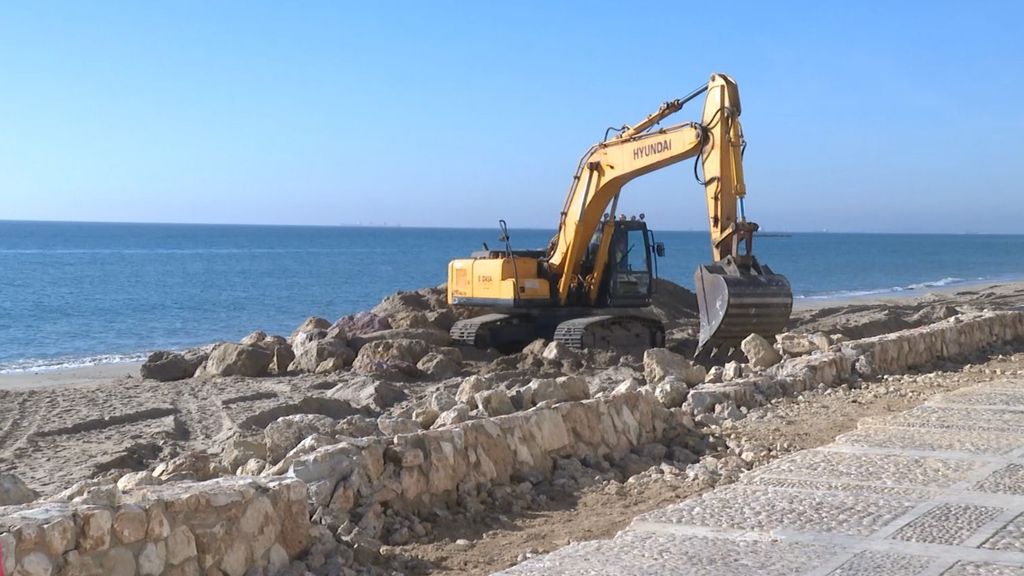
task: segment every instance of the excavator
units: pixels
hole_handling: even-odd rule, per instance
[[[728,356],[751,332],[769,338],[782,331],[792,311],[792,293],[788,280],[757,260],[751,246],[759,225],[746,219],[742,203],[746,193],[742,164],[745,142],[739,118],[741,110],[737,83],[725,74],[713,74],[707,83],[680,99],[669,101],[637,124],[607,131],[605,139],[591,147],[580,160],[559,218],[558,229],[546,250],[512,250],[505,221],[499,221],[504,249],[476,251],[471,256],[448,263],[447,299],[451,306],[485,308],[488,313],[456,322],[450,332],[454,341],[481,348],[515,350],[540,337],[559,341],[572,348],[633,349],[664,346],[665,332],[662,322],[638,309],[650,307],[659,256],[664,256],[664,246],[647,227],[643,214],[629,218],[615,214],[622,189],[632,179],[691,158],[702,166],[708,213],[712,263],[699,266],[694,277],[699,313],[698,357]],[[702,94],[706,94],[701,120],[660,127],[660,123]]]

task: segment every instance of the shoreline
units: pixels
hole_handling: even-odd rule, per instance
[[[936,297],[961,298],[966,305],[980,292],[1011,292],[1017,289],[1024,289],[1024,280],[986,281],[981,280],[940,286],[933,286],[899,292],[814,298],[794,298],[794,314],[819,310],[869,306],[900,306],[927,305]],[[16,391],[97,383],[119,378],[140,378],[139,370],[143,361],[135,359],[125,359],[82,366],[70,367],[36,368],[14,372],[0,373],[0,391]]]

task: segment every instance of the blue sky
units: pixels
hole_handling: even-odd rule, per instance
[[[746,137],[747,215],[770,230],[1021,232],[1024,116],[1018,100],[1024,87],[1024,43],[1018,26],[1024,13],[1019,2],[565,2],[437,2],[169,3],[4,3],[0,13],[0,219],[309,224],[384,224],[489,227],[503,217],[514,227],[553,227],[579,155],[610,126],[636,122],[665,100],[682,96],[721,70],[740,83]],[[621,203],[663,229],[702,229],[705,225],[703,190],[693,181],[691,161],[632,182]],[[678,119],[696,119],[700,107],[694,104]]]

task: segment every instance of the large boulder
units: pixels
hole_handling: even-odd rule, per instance
[[[793,357],[807,355],[819,350],[819,346],[812,337],[806,334],[791,332],[787,332],[775,335],[776,343],[776,348],[783,354]]]
[[[473,375],[463,380],[455,396],[455,400],[469,405],[475,408],[476,404],[475,395],[480,392],[491,389],[494,385],[487,377],[480,375]],[[454,404],[452,406],[444,407],[436,407],[441,413],[451,408]]]
[[[195,376],[199,378],[226,376],[240,376],[255,377],[267,375],[270,363],[273,359],[273,354],[260,347],[229,343],[222,343],[215,346],[206,360],[196,372]]]
[[[667,408],[678,408],[686,401],[689,390],[689,386],[681,379],[675,376],[670,376],[662,380],[651,386],[658,400]]]
[[[513,413],[515,409],[507,392],[504,389],[499,388],[491,390],[479,391],[475,396],[476,403],[483,412],[491,417],[500,416]]]
[[[352,338],[349,344],[353,349],[358,351],[368,343],[385,340],[407,339],[423,341],[433,347],[446,347],[452,342],[448,332],[430,328],[396,328],[376,332],[363,334]]]
[[[40,496],[36,491],[28,487],[19,477],[12,473],[2,472],[0,475],[0,506],[9,506],[25,504],[33,501]]]
[[[297,414],[280,418],[269,424],[264,430],[264,438],[266,446],[266,458],[268,462],[275,463],[279,461],[301,442],[308,437],[317,434],[333,436],[337,422],[329,417],[318,414]],[[260,457],[258,453],[253,457]]]
[[[167,351],[156,351],[151,354],[140,368],[140,373],[143,378],[161,381],[175,381],[192,377],[199,366],[186,359],[183,354]]]
[[[346,401],[358,408],[367,408],[381,413],[394,405],[405,400],[407,396],[404,391],[390,383],[366,378],[359,378],[340,383],[328,392],[328,396],[335,399]]]
[[[741,342],[741,349],[751,365],[758,368],[766,368],[778,363],[782,358],[781,354],[772,347],[765,338],[757,334],[751,334]]]
[[[333,327],[340,327],[350,337],[392,329],[393,327],[387,318],[371,312],[362,311],[356,314],[344,316],[334,323]]]
[[[294,330],[288,339],[289,341],[293,342],[303,334],[314,333],[318,331],[326,331],[333,325],[328,321],[326,319],[314,316],[308,318]]]
[[[296,340],[294,359],[290,365],[290,370],[301,372],[325,372],[320,368],[326,362],[330,361],[331,367],[330,371],[334,371],[351,365],[355,358],[355,353],[347,347],[343,339],[325,338],[310,340],[300,338]]]
[[[649,384],[654,385],[669,377],[676,377],[691,386],[702,383],[707,375],[706,369],[702,366],[694,364],[683,356],[664,348],[654,348],[645,351],[643,359],[644,372],[645,378]]]
[[[401,339],[379,340],[370,342],[362,346],[353,364],[353,369],[359,373],[369,375],[391,375],[395,374],[414,375],[418,374],[417,363],[431,350],[426,341],[421,340],[400,338]]]
[[[460,369],[460,365],[448,355],[438,352],[430,352],[417,362],[417,369],[435,379],[445,379],[450,378],[458,374]]]
[[[545,378],[538,378],[533,380],[524,388],[524,392],[534,405],[550,400],[556,403],[568,401],[577,401],[589,399],[590,393],[588,384],[583,378],[576,376],[563,376],[555,379]]]
[[[289,371],[289,367],[295,357],[293,349],[286,339],[280,336],[270,336],[261,331],[256,331],[243,338],[239,343],[243,345],[259,347],[271,353],[272,357],[271,361],[268,367],[268,374],[283,375]]]

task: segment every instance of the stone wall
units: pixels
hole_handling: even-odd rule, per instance
[[[969,355],[990,345],[1024,338],[1024,313],[1008,311],[963,314],[926,326],[844,343],[842,347],[844,353],[856,359],[854,367],[859,374],[870,377],[885,374],[896,374],[943,359],[952,359]]]
[[[664,408],[649,389],[624,389],[606,398],[559,404],[494,418],[472,420],[446,428],[384,438],[364,439],[324,447],[291,462],[287,473],[307,483],[316,521],[339,526],[350,520],[373,537],[379,536],[381,507],[415,511],[456,502],[461,492],[475,493],[478,488],[520,481],[533,475],[549,476],[559,457],[619,457],[644,444],[694,433],[692,422],[681,409],[671,410]]]
[[[292,478],[268,478],[232,477],[197,483],[188,482],[142,487],[121,495],[112,485],[98,489],[104,497],[91,499],[99,504],[55,502],[0,509],[0,542],[2,546],[4,573],[10,576],[100,576],[217,575],[242,576],[253,567],[267,567],[271,572],[281,568],[308,549],[310,526],[305,484]]]

